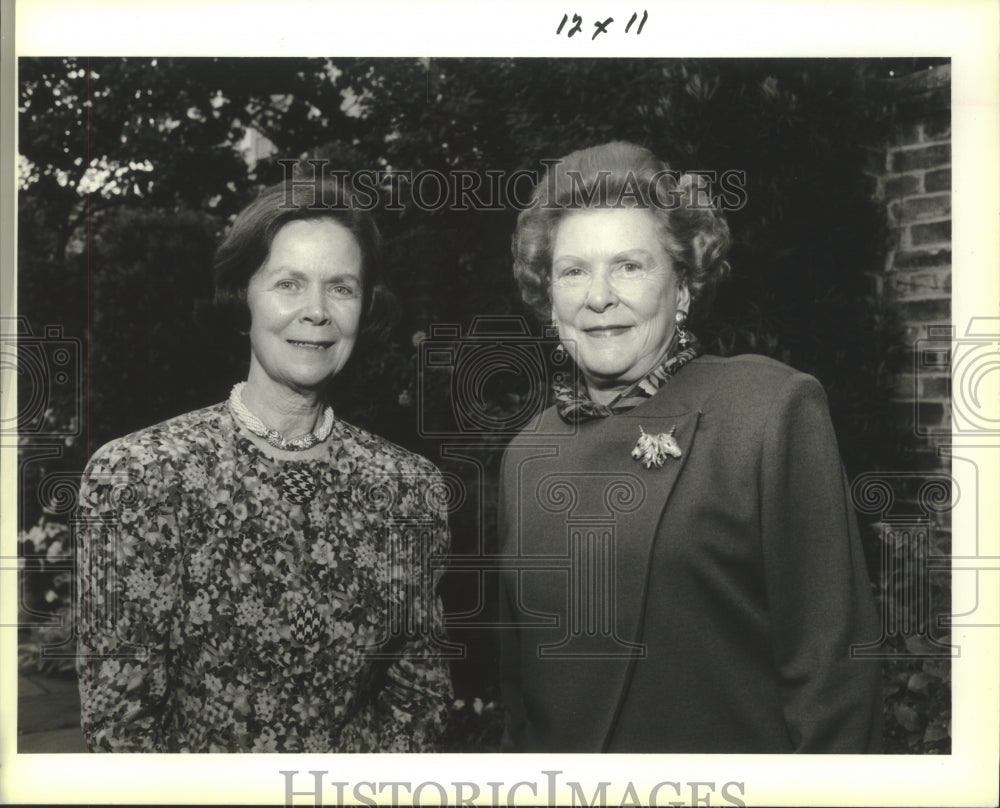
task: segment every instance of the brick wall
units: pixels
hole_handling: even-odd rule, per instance
[[[886,206],[891,228],[892,244],[879,285],[905,324],[905,344],[916,349],[918,340],[945,335],[951,322],[951,159],[950,64],[887,80],[889,93],[896,103],[896,124],[892,139],[877,150],[873,173],[878,197]],[[908,418],[914,427],[912,448],[921,469],[949,471],[947,460],[937,457],[937,443],[950,431],[950,378],[947,360],[935,368],[924,365],[918,371],[901,374],[895,390],[901,418]]]
[[[926,493],[933,480],[942,481],[937,493],[950,489],[950,461],[938,455],[938,446],[950,441],[951,407],[950,355],[951,339],[951,154],[950,65],[944,65],[885,80],[885,88],[895,107],[894,126],[890,139],[875,149],[871,166],[877,198],[886,206],[892,242],[883,271],[875,283],[905,325],[904,349],[907,353],[909,370],[897,378],[894,400],[906,437],[904,468],[888,470],[884,478],[894,492],[882,513],[883,541],[893,542],[901,526],[924,538],[910,549],[913,554],[946,553],[950,545],[950,508],[929,506]]]

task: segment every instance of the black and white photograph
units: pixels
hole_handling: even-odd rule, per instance
[[[512,4],[349,5],[179,4],[174,11],[95,3],[89,14],[49,1],[4,6],[15,45],[3,53],[2,494],[3,726],[0,797],[5,802],[364,804],[981,805],[995,800],[999,754],[996,484],[1000,484],[1000,306],[997,289],[998,8],[988,2],[920,8],[760,4],[730,18],[731,4]],[[44,26],[55,15],[93,36],[76,41]],[[891,22],[900,41],[872,46]]]

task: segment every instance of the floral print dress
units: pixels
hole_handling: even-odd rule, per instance
[[[451,698],[440,603],[434,589],[448,546],[445,492],[439,471],[427,460],[338,420],[323,458],[301,459],[261,449],[241,431],[224,403],[169,420],[111,443],[96,452],[84,474],[77,518],[78,665],[84,734],[93,751],[208,752],[242,751],[319,752],[429,751],[440,733]]]

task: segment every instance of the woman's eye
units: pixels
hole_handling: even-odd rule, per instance
[[[333,294],[338,297],[350,299],[359,296],[357,291],[353,286],[340,285],[333,287]]]
[[[298,288],[298,286],[296,282],[292,280],[281,280],[276,284],[276,288],[284,290],[294,290]]]
[[[638,280],[644,277],[645,270],[642,264],[636,262],[626,261],[615,266],[612,271],[612,276],[620,280]]]

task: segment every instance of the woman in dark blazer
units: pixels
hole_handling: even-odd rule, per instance
[[[880,740],[878,663],[853,657],[851,649],[878,638],[876,616],[855,520],[823,389],[814,378],[763,356],[710,357],[685,326],[687,314],[727,271],[728,227],[697,178],[673,173],[649,151],[630,144],[612,143],[571,154],[550,169],[535,190],[535,203],[521,214],[514,238],[515,274],[527,302],[554,324],[574,370],[555,383],[556,402],[535,428],[518,436],[506,450],[501,477],[500,520],[505,569],[502,576],[502,682],[507,713],[506,750],[539,752],[850,753],[877,751]]]

